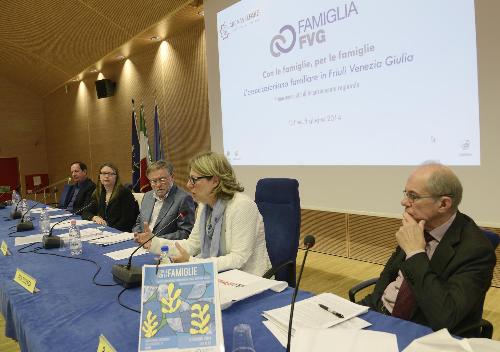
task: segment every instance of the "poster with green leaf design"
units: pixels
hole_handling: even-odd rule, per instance
[[[153,266],[147,265],[143,267],[142,278],[140,331],[139,336],[139,351],[161,351],[210,352],[223,351],[223,341],[221,316],[216,265],[214,261],[209,260],[192,263],[184,263]]]

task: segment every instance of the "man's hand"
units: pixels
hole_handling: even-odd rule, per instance
[[[399,245],[403,250],[407,254],[413,251],[425,250],[426,243],[424,237],[424,232],[425,220],[421,220],[418,224],[412,216],[405,212],[403,215],[402,225],[396,234],[396,238]]]
[[[134,238],[135,242],[142,244],[149,240],[153,235],[151,231],[147,222],[144,222],[144,232],[140,233],[134,233]],[[147,243],[144,246],[145,249],[149,249],[151,245],[151,241]]]
[[[172,261],[176,263],[188,262],[190,257],[189,253],[178,243],[176,241],[175,245],[179,253],[179,255],[171,257]]]

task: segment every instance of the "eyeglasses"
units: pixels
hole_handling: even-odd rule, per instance
[[[100,172],[100,175],[103,176],[116,176],[116,173],[110,172]]]
[[[414,192],[410,191],[403,190],[403,194],[406,199],[410,202],[413,203],[421,199],[430,198],[437,198],[445,196],[452,197],[454,196],[451,194],[431,195],[420,195]]]
[[[162,178],[154,179],[149,179],[149,181],[151,184],[152,185],[161,184],[159,183],[163,184],[166,184],[168,182],[168,178],[166,177],[160,177]]]
[[[198,180],[203,179],[209,179],[213,177],[211,176],[200,176],[196,177],[192,176],[188,176],[188,182],[193,185],[195,185],[196,184]]]

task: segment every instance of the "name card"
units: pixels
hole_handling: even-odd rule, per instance
[[[99,337],[99,343],[97,348],[97,352],[116,352],[115,348],[113,347],[105,337],[105,336],[101,334]]]
[[[21,285],[21,286],[31,293],[34,293],[36,290],[36,279],[35,279],[20,269],[18,268],[16,271],[15,278],[14,276],[14,281]]]
[[[6,256],[11,255],[11,254],[5,241],[2,241],[0,249],[3,255]]]

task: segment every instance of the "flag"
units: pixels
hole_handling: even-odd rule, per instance
[[[131,137],[132,151],[132,161],[131,159],[132,167],[132,192],[140,192],[140,186],[139,182],[140,178],[140,148],[137,130],[136,120],[136,116],[134,104],[134,100],[132,100],[132,133]]]
[[[155,135],[154,136],[155,138],[154,142],[155,146],[155,161],[162,160],[164,159],[164,153],[161,138],[161,130],[159,122],[158,113],[158,106],[156,102],[155,101],[154,122],[154,131]]]
[[[140,192],[146,192],[151,190],[148,178],[146,173],[148,165],[151,163],[152,159],[149,144],[145,121],[144,116],[144,107],[141,103],[140,112],[139,134],[140,154]]]

